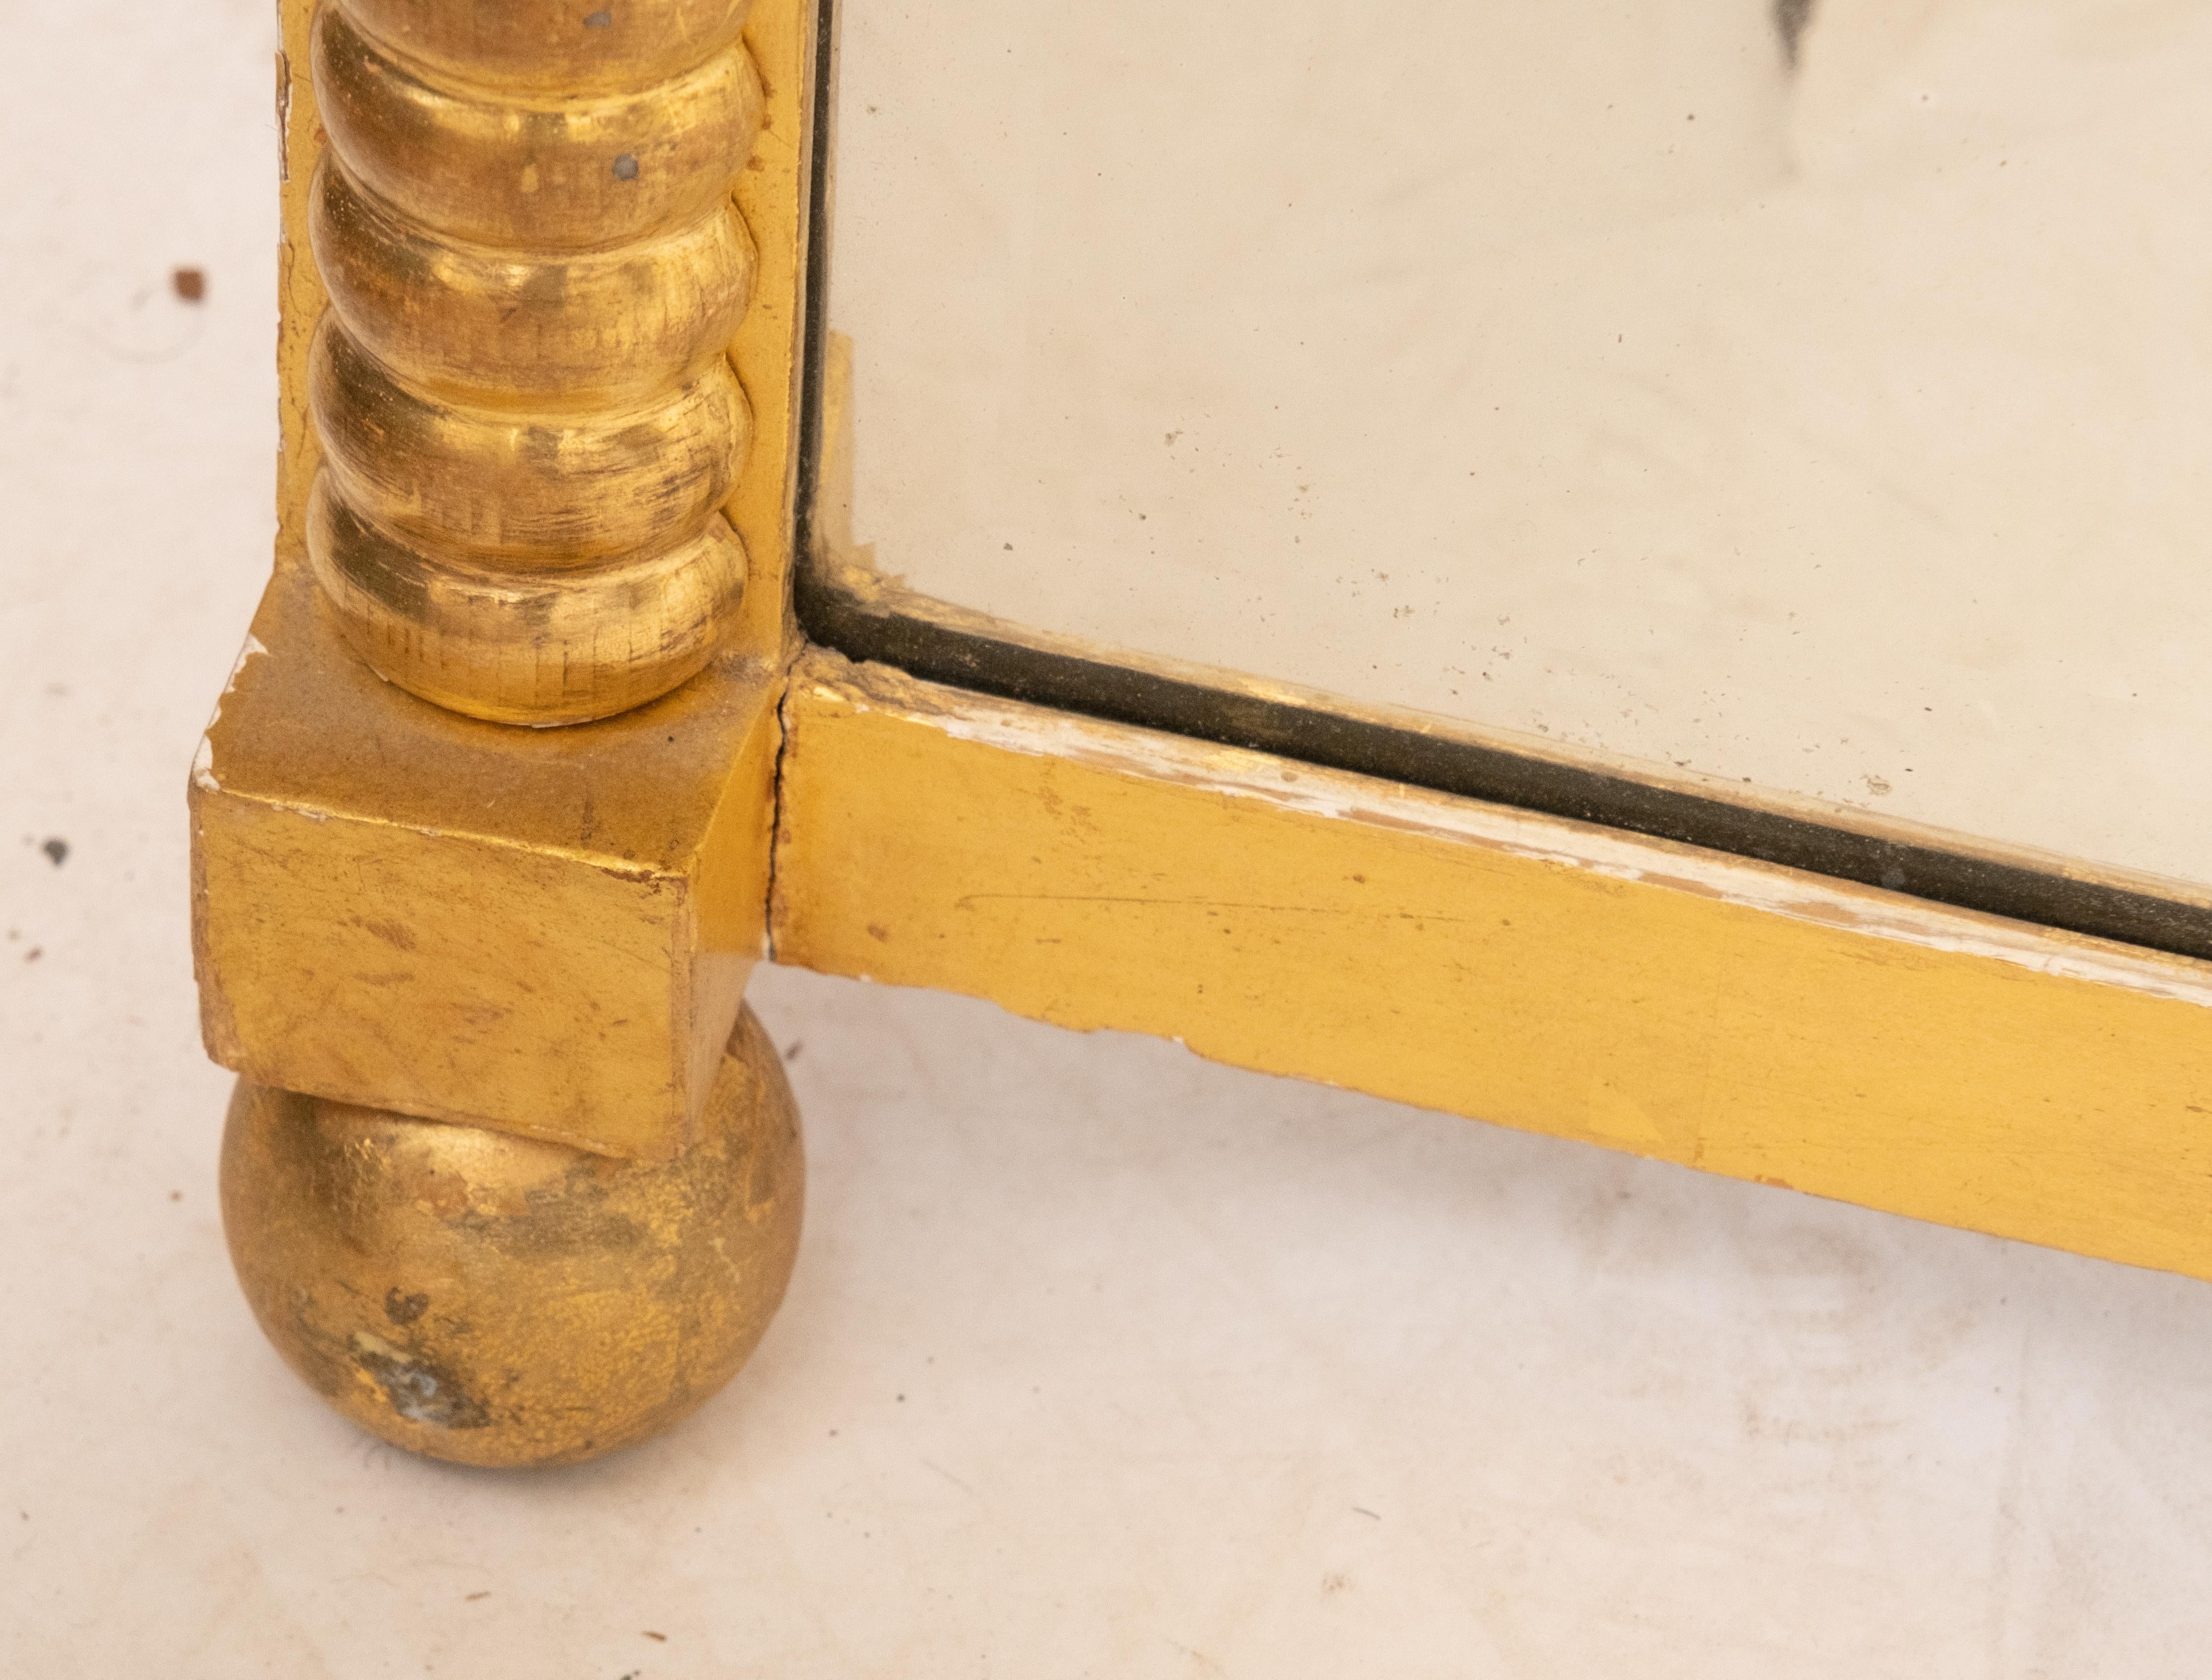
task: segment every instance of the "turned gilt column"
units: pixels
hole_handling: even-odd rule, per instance
[[[763,134],[765,93],[740,0],[287,0],[319,124],[301,232],[323,294],[287,433],[288,471],[311,473],[280,537],[279,575],[226,701],[247,753],[216,727],[194,779],[201,964],[211,1049],[244,1070],[224,1140],[222,1200],[234,1262],[258,1320],[289,1364],[345,1416],[411,1450],[483,1465],[565,1463],[637,1440],[687,1413],[734,1374],[775,1312],[795,1254],[804,1177],[797,1119],[779,1058],[738,997],[748,962],[745,848],[765,832],[766,654],[732,664],[749,587],[781,590],[783,554],[752,555],[732,520],[756,434],[755,407],[733,358],[762,265],[734,192]],[[450,822],[410,821],[406,767],[365,769],[346,835],[291,827],[289,853],[238,825],[304,816],[366,751],[412,753]],[[363,746],[314,758],[314,661],[355,658],[391,687],[335,681],[331,730]],[[665,746],[700,761],[699,817],[648,778],[611,773]],[[594,943],[585,891],[611,876],[605,940],[619,993],[576,981]],[[602,804],[651,837],[653,798],[672,798],[664,865],[608,835]],[[778,430],[774,475],[753,504],[782,507],[792,391],[769,391]],[[269,953],[336,1007],[289,1017]],[[565,986],[575,1038],[513,1025]],[[291,626],[279,679],[251,670],[264,621]],[[289,541],[320,604],[281,616]],[[646,1072],[586,1070],[597,1034]],[[635,998],[672,1013],[637,1052]],[[505,811],[535,799],[547,815],[520,841]],[[320,956],[356,933],[389,961]],[[252,763],[282,797],[242,788]],[[751,622],[778,625],[781,608],[754,602]],[[796,339],[788,287],[775,324]]]
[[[700,670],[729,630],[745,579],[745,554],[720,511],[749,442],[750,409],[726,356],[753,288],[755,248],[730,193],[759,130],[763,92],[741,32],[743,0],[631,0],[593,12],[563,3],[431,4],[425,0],[324,0],[312,26],[313,83],[329,143],[310,191],[310,240],[331,302],[313,346],[308,398],[324,463],[308,511],[307,546],[319,579],[362,657],[391,681],[440,705],[497,721],[547,725],[590,720],[655,698]]]

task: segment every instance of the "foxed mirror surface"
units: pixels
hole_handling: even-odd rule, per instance
[[[927,597],[1133,653],[1192,660],[2139,871],[2212,882],[2212,6],[2108,0],[1418,0],[1380,11],[1293,0],[1054,9],[988,0],[937,9],[842,0],[830,325],[854,341],[854,532],[878,567]]]

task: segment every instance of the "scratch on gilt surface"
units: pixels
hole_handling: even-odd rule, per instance
[[[1472,925],[1495,919],[1397,911],[1373,911],[1344,907],[1244,902],[1205,898],[1180,899],[1150,896],[1050,893],[986,892],[964,895],[954,901],[956,907],[967,907],[986,901],[1115,904],[1156,908],[1190,908],[1248,913],[1310,915]]]
[[[719,1235],[711,1239],[711,1246],[732,1277],[733,1283],[741,1287],[745,1284],[746,1279],[741,1268],[727,1255],[724,1239]]]
[[[1940,953],[1993,960],[2037,973],[2127,988],[2142,994],[2212,1008],[2212,970],[2206,966],[1841,883],[1829,883],[1785,868],[1478,801],[1407,789],[1372,778],[1306,765],[1286,784],[1280,761],[1261,754],[969,696],[959,712],[872,705],[862,694],[817,682],[814,693],[855,713],[878,712],[976,745],[1188,787],[1226,798],[1451,842],[1656,889],[1691,894],[1738,907]]]

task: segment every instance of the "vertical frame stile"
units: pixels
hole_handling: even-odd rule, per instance
[[[555,730],[503,728],[422,702],[374,674],[349,649],[306,555],[311,488],[327,464],[308,404],[313,351],[330,299],[310,243],[310,192],[331,134],[311,74],[312,0],[283,0],[277,102],[283,151],[278,356],[281,432],[276,570],[192,778],[196,959],[208,1045],[215,1058],[267,1086],[575,1143],[615,1155],[660,1158],[684,1146],[763,938],[781,675],[795,643],[788,599],[807,267],[806,215],[816,10],[809,0],[754,0],[744,33],[761,87],[757,136],[729,173],[756,265],[750,303],[726,351],[751,415],[751,442],[720,510],[745,549],[748,579],[736,615],[703,674],[664,697],[599,722]]]

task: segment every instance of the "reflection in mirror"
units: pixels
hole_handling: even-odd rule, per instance
[[[1379,13],[1298,0],[1052,9],[993,0],[927,9],[844,0],[837,112],[830,326],[854,341],[852,529],[879,568],[926,597],[1146,658],[1185,659],[1665,768],[1753,801],[1834,800],[1863,828],[1900,821],[2152,874],[2212,882],[2212,627],[2201,549],[2212,529],[2212,232],[2203,177],[2212,140],[2212,8],[2175,0],[1419,0]]]

